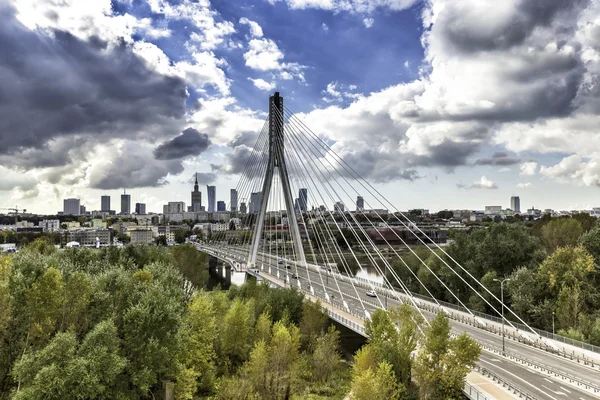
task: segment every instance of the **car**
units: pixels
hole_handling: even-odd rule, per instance
[[[283,264],[283,260],[278,260],[277,264],[278,263],[279,264]]]
[[[375,291],[373,290],[368,290],[367,292],[366,290],[366,295],[370,297],[377,297],[377,295]]]
[[[286,265],[286,269],[291,269],[291,265],[287,264],[289,265]]]
[[[298,275],[294,273],[292,275],[293,280],[294,279],[298,279]]]

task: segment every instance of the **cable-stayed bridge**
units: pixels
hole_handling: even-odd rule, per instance
[[[440,311],[449,316],[454,333],[466,332],[482,345],[483,350],[479,364],[479,373],[492,378],[508,393],[521,398],[544,399],[600,399],[600,352],[595,348],[551,339],[548,334],[532,328],[439,245],[431,232],[424,232],[356,172],[326,141],[313,132],[286,107],[279,92],[269,98],[269,113],[237,186],[238,198],[243,204],[233,206],[240,211],[230,223],[229,230],[216,233],[198,248],[224,261],[237,271],[251,274],[283,287],[295,287],[309,297],[321,300],[331,318],[364,336],[364,321],[377,309],[387,309],[403,302],[410,304],[427,320]],[[428,278],[439,282],[456,304],[446,303],[434,297],[422,276],[413,271],[402,258],[408,254],[415,257],[428,272]],[[449,286],[448,279],[458,280],[494,314],[490,315],[473,312]],[[406,268],[413,283],[418,282],[426,296],[413,294],[394,268],[393,262]],[[443,266],[444,274],[436,273],[426,260],[415,251],[415,245],[428,250],[436,262]],[[377,279],[363,278],[375,274]]]

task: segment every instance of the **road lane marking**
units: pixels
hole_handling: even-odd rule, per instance
[[[544,377],[543,379],[552,384],[554,382],[550,380],[549,379]]]
[[[568,393],[571,393],[571,391],[561,386],[559,386],[560,388]]]
[[[528,385],[539,391],[543,393],[554,400],[559,400],[548,393],[547,393],[531,383],[515,374],[497,365],[482,359],[480,359],[480,361],[491,365],[497,368],[502,370],[507,373],[522,381]]]
[[[541,385],[541,386],[554,393],[558,395],[565,396],[567,395],[563,392],[555,391],[549,388],[544,385]]]

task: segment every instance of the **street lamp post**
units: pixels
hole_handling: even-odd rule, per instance
[[[555,329],[555,313],[553,310],[552,315],[552,327],[553,337],[554,339]]]
[[[504,325],[505,321],[504,316],[504,307],[503,288],[504,282],[512,280],[510,278],[506,278],[501,280],[499,279],[494,279],[494,281],[502,283],[501,284],[501,303],[502,309],[501,307],[502,321],[502,351],[504,355],[505,353],[505,334]]]

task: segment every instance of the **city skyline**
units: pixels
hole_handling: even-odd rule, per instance
[[[79,1],[7,0],[1,10],[4,23],[0,30],[3,53],[18,55],[18,63],[0,60],[6,100],[0,106],[4,117],[0,123],[0,206],[25,208],[40,213],[61,209],[63,198],[78,198],[90,210],[101,195],[126,187],[133,197],[157,212],[166,201],[189,201],[188,181],[197,170],[200,185],[217,186],[216,198],[228,200],[264,120],[268,95],[278,89],[286,99],[287,106],[399,209],[477,208],[517,194],[523,198],[522,208],[540,204],[553,209],[588,209],[600,205],[600,141],[595,139],[600,121],[597,86],[600,55],[596,32],[600,7],[596,2],[558,2],[544,20],[536,9],[516,3],[432,0],[350,2],[342,9],[337,2],[304,2],[304,11],[293,1],[190,2],[97,0],[94,7],[81,7]],[[490,18],[490,36],[480,37],[480,14]],[[276,27],[281,20],[291,21],[284,32]],[[503,37],[513,26],[520,35]],[[120,82],[113,90],[105,90],[113,82]],[[60,54],[71,54],[67,64]]]

